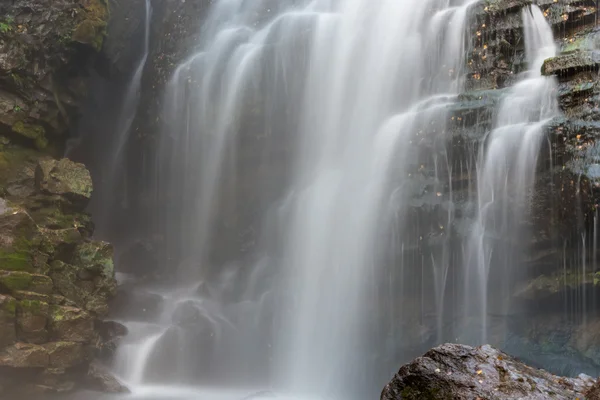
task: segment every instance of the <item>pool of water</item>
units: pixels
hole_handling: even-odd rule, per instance
[[[327,400],[321,399],[309,398],[278,394],[269,391],[252,389],[203,388],[168,386],[145,386],[131,388],[132,392],[128,394],[114,395],[116,394],[105,394],[94,392],[79,392],[68,397],[68,400]]]

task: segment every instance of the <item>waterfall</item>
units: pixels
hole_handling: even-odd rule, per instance
[[[358,397],[378,392],[385,377],[363,372],[377,362],[369,348],[375,344],[374,354],[383,352],[372,329],[368,329],[377,306],[376,293],[383,263],[377,254],[378,238],[389,230],[392,196],[399,214],[404,214],[408,195],[402,191],[416,163],[411,144],[427,131],[437,136],[444,133],[448,106],[454,101],[463,84],[466,23],[469,8],[478,1],[441,2],[437,1],[386,0],[375,6],[368,0],[254,2],[224,0],[214,3],[199,35],[199,49],[176,68],[165,95],[165,128],[160,142],[161,191],[164,197],[167,258],[173,261],[174,286],[160,289],[167,300],[161,316],[151,323],[164,327],[162,334],[148,334],[143,345],[123,350],[130,359],[148,362],[137,383],[148,384],[167,381],[189,384],[210,379],[182,359],[170,360],[163,348],[183,349],[210,365],[209,375],[234,385],[255,375],[259,381],[251,383],[310,397]],[[272,199],[261,234],[264,257],[248,265],[223,272],[217,281],[205,282],[208,294],[192,283],[211,280],[211,250],[216,223],[227,199],[222,187],[234,179],[231,168],[240,162],[235,150],[238,142],[250,132],[270,137],[283,134],[294,150],[288,162],[291,172],[282,187],[283,199]],[[168,335],[169,331],[188,332],[196,328],[172,320],[184,305],[193,314],[198,314],[211,334],[210,347],[192,334]],[[163,367],[160,377],[151,373]]]
[[[247,393],[267,389],[306,399],[374,399],[398,364],[397,349],[421,334],[422,322],[396,317],[399,307],[424,319],[424,296],[434,297],[438,340],[442,339],[445,294],[451,262],[452,186],[449,198],[440,202],[447,212],[446,231],[442,225],[443,256],[415,252],[422,240],[409,210],[414,190],[443,198],[437,162],[453,174],[448,155],[435,154],[436,171],[423,171],[420,144],[445,142],[451,109],[466,84],[467,20],[475,0],[359,0],[220,0],[213,2],[190,55],[175,68],[164,97],[163,128],[158,146],[160,216],[165,238],[165,261],[170,275],[163,282],[139,289],[141,298],[159,297],[161,309],[143,322],[126,322],[133,334],[119,350],[116,371],[140,398],[165,392],[177,398],[215,399],[198,387],[248,388]],[[502,102],[478,162],[478,204],[464,280],[465,316],[479,323],[477,342],[486,336],[487,314],[509,282],[511,269],[493,292],[489,290],[491,276],[511,267],[509,258],[498,265],[495,254],[511,255],[512,244],[493,241],[495,233],[518,241],[518,219],[527,212],[527,191],[531,187],[543,125],[557,113],[553,80],[540,75],[541,62],[554,54],[553,36],[539,9],[534,5],[523,10],[529,70]],[[233,262],[221,262],[213,253],[224,235],[217,234],[246,217],[252,220],[256,243],[251,256],[235,254]],[[281,169],[271,183],[246,174],[244,144],[259,143],[258,154],[276,142],[284,149]],[[382,254],[396,243],[403,262],[398,272]],[[260,203],[249,217],[230,203]],[[403,290],[420,293],[420,309],[407,301]],[[237,197],[248,186],[257,186],[257,197]],[[427,291],[426,278],[431,274],[433,281]],[[239,400],[238,393],[223,398]],[[114,156],[122,154],[121,141]]]
[[[507,315],[511,283],[519,272],[519,242],[526,233],[521,223],[528,210],[540,145],[544,135],[544,126],[559,113],[555,94],[557,85],[554,78],[541,76],[541,68],[544,60],[554,56],[556,51],[552,31],[538,6],[533,5],[522,10],[525,38],[525,46],[528,69],[521,80],[510,91],[501,104],[492,130],[485,141],[478,167],[477,179],[478,185],[477,191],[478,213],[472,230],[467,267],[464,307],[467,318],[474,316],[478,323],[470,328],[470,332],[479,332],[479,338],[473,338],[474,342],[485,343],[489,340],[487,332],[488,314]]]

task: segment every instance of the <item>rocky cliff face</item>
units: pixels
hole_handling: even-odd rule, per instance
[[[109,13],[108,4],[103,0],[22,1],[0,3],[0,363],[0,397],[12,398],[44,392],[69,391],[82,384],[100,388],[112,383],[111,390],[121,390],[120,385],[107,381],[93,361],[110,355],[119,326],[102,321],[108,314],[108,301],[116,291],[111,244],[92,240],[93,224],[85,209],[93,190],[91,177],[84,165],[60,158],[71,130],[78,121],[80,107],[86,96],[87,77],[103,44]]]

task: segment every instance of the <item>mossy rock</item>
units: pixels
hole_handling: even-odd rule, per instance
[[[51,294],[53,286],[52,280],[48,276],[35,274],[19,271],[6,271],[4,272],[0,272],[0,288],[1,288],[10,293],[18,291],[30,291],[45,294]]]
[[[551,75],[568,76],[578,71],[589,70],[597,70],[600,64],[600,52],[596,51],[575,51],[545,60],[542,67],[542,75]]]
[[[584,275],[575,271],[569,270],[565,272],[561,271],[553,274],[545,275],[541,275],[528,282],[527,284],[516,291],[515,296],[522,299],[529,300],[538,300],[570,290],[574,290],[586,285],[591,285],[596,286],[600,285],[600,272],[589,272]]]
[[[94,319],[90,314],[79,308],[53,305],[50,309],[50,322],[49,320],[50,333],[55,340],[83,343],[91,343],[95,340],[97,335],[94,330]]]
[[[4,200],[0,198],[0,270],[11,271],[22,271],[33,272],[35,268],[33,262],[31,255],[34,248],[33,240],[37,229],[27,212],[20,208],[11,206]]]
[[[114,272],[113,255],[114,251],[112,246],[108,243],[99,241],[85,241],[87,242],[80,243],[75,250],[72,262],[74,266],[92,271],[97,274],[101,274],[106,277],[114,277]]]
[[[32,140],[33,140],[35,145],[38,150],[44,150],[48,145],[48,141],[46,137],[45,129],[43,126],[34,124],[29,124],[22,121],[17,121],[12,127],[13,132]]]
[[[56,259],[51,265],[51,274],[56,290],[67,299],[73,302],[78,306],[98,316],[106,316],[108,313],[108,300],[116,294],[116,282],[112,276],[105,277],[102,269],[89,269],[67,264]]]
[[[76,26],[73,33],[72,39],[77,42],[84,44],[89,45],[97,51],[101,51],[106,34],[106,30],[108,22],[109,13],[107,1],[99,0],[84,0],[85,19]]]
[[[76,163],[66,159],[59,160],[49,159],[44,160],[40,160],[35,171],[35,181],[37,189],[47,194],[62,196],[80,205],[85,206],[91,197],[93,188],[90,174],[83,164]]]
[[[23,290],[13,291],[12,295],[18,300],[22,300],[35,301],[49,303],[51,302],[51,296],[49,295],[34,292]]]
[[[46,328],[49,311],[49,307],[48,303],[37,300],[20,300],[17,305],[17,336],[20,341],[39,344],[44,343],[48,340],[48,332]]]
[[[0,350],[16,341],[16,315],[17,301],[12,297],[4,295],[0,295]]]

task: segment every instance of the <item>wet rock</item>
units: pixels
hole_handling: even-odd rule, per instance
[[[57,160],[50,159],[40,161],[37,166],[35,173],[36,188],[50,194],[64,196],[74,202],[84,205],[88,202],[91,197],[92,189],[92,182],[90,174],[83,164],[75,163],[67,159]]]
[[[110,361],[114,355],[121,340],[128,333],[128,329],[123,325],[114,321],[96,321],[95,328],[99,335],[101,340],[96,346],[96,351],[98,358],[104,361]]]
[[[600,360],[600,320],[595,320],[578,326],[574,327],[571,335],[569,344],[574,350],[582,356],[598,364]]]
[[[114,312],[114,316],[119,318],[126,317],[131,319],[148,320],[158,317],[164,307],[164,301],[163,297],[157,294],[144,291],[136,288],[132,285],[124,285],[119,287],[116,295],[111,302],[111,308]]]
[[[116,295],[116,281],[114,277],[114,268],[112,260],[112,247],[106,243],[94,241],[83,241],[76,246],[68,258],[70,264],[56,259],[52,264],[50,275],[54,282],[55,287],[60,294],[80,307],[98,316],[106,316],[108,312],[108,300]]]
[[[139,240],[134,243],[125,250],[118,258],[118,266],[120,272],[133,274],[140,277],[156,273],[159,269],[159,265],[157,253],[154,244],[149,241],[145,241]]]
[[[52,368],[59,368],[63,369],[68,368],[82,364],[87,361],[85,352],[82,343],[72,342],[53,342],[51,343],[46,343],[43,347],[47,350],[49,357],[49,366]]]
[[[51,337],[58,340],[63,341],[90,343],[95,339],[96,333],[94,330],[94,319],[90,314],[81,309],[67,306],[52,306],[50,309],[50,317],[49,326]]]
[[[10,293],[18,291],[30,291],[42,294],[51,294],[53,286],[52,280],[48,277],[44,275],[32,274],[26,272],[14,271],[0,271],[0,288]]]
[[[39,344],[44,343],[48,340],[48,332],[46,328],[49,314],[49,306],[47,303],[37,300],[22,300],[17,303],[17,336],[20,341]]]
[[[31,255],[32,245],[31,241],[33,237],[35,229],[35,224],[25,210],[19,206],[11,205],[4,199],[0,199],[0,269],[7,271],[21,271],[34,272],[33,261]]]
[[[64,368],[46,368],[38,378],[36,386],[37,392],[46,393],[61,393],[68,392],[74,389],[75,383]]]
[[[591,400],[596,400],[600,399],[600,380],[598,380],[585,394],[585,398]]]
[[[46,368],[49,364],[49,356],[47,350],[43,347],[39,345],[22,343],[17,343],[5,349],[4,352],[0,353],[0,366],[4,366],[16,368]]]
[[[542,300],[565,291],[577,289],[586,285],[595,286],[600,284],[600,272],[588,272],[585,276],[574,271],[561,271],[548,275],[541,275],[532,280],[524,285],[516,291],[515,296],[526,300]]]
[[[589,70],[597,70],[600,63],[600,52],[592,51],[579,51],[571,53],[564,54],[545,60],[542,69],[542,75],[558,75],[561,77],[566,77],[578,71]]]
[[[462,399],[485,399],[492,400],[519,399],[580,398],[592,387],[594,381],[591,377],[583,376],[576,378],[561,378],[545,371],[532,368],[502,352],[487,345],[475,348],[469,346],[453,344],[446,344],[431,350],[421,357],[402,367],[392,380],[382,391],[381,400]]]
[[[129,393],[129,390],[123,385],[102,365],[96,362],[92,362],[89,367],[86,380],[91,388],[108,393]]]
[[[17,303],[15,299],[9,296],[4,295],[0,295],[0,349],[5,347],[15,342],[16,340],[16,330],[15,326],[16,320],[16,305]]]

